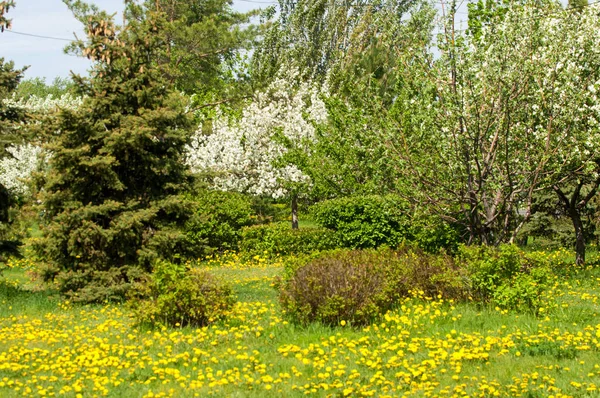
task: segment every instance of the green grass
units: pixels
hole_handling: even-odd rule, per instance
[[[319,224],[312,220],[308,220],[300,219],[299,222],[299,228],[318,228],[320,227]]]
[[[558,285],[547,300],[557,299],[557,307],[545,316],[502,311],[471,303],[458,304],[436,300],[408,299],[379,323],[365,328],[338,327],[332,328],[317,324],[302,328],[287,322],[279,309],[276,292],[272,287],[273,278],[283,272],[279,266],[262,263],[256,267],[209,267],[212,271],[233,285],[239,302],[227,319],[207,328],[143,329],[135,328],[125,306],[115,303],[99,306],[74,305],[61,299],[51,290],[39,290],[39,285],[28,280],[26,270],[17,267],[4,272],[5,282],[0,285],[0,397],[59,395],[69,397],[84,396],[137,397],[156,395],[184,397],[205,396],[231,397],[366,396],[492,396],[548,396],[560,393],[576,397],[597,397],[600,384],[600,269],[589,269],[575,272],[557,281]]]

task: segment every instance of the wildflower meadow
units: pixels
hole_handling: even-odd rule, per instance
[[[415,396],[483,397],[500,396],[596,397],[600,386],[600,364],[597,359],[600,348],[600,271],[596,268],[571,266],[568,278],[555,278],[544,299],[547,303],[538,316],[424,295],[416,290],[375,323],[365,327],[354,327],[343,319],[335,328],[314,324],[309,327],[298,327],[288,321],[280,309],[272,280],[283,272],[280,263],[257,256],[248,260],[232,254],[194,263],[189,266],[206,268],[233,284],[238,301],[225,320],[200,328],[181,327],[149,329],[134,326],[129,310],[120,304],[76,305],[30,282],[27,275],[35,271],[36,264],[29,260],[16,260],[9,263],[0,292],[0,395],[4,397],[37,396],[186,397],[200,396]],[[565,250],[543,254],[555,260],[570,255]]]

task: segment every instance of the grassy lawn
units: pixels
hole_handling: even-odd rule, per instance
[[[36,266],[25,261],[17,263],[5,273],[5,280],[0,286],[0,397],[42,396],[89,397],[95,396],[130,397],[172,396],[177,397],[211,396],[230,397],[331,396],[451,396],[598,397],[600,385],[600,269],[579,270],[567,278],[558,278],[549,297],[556,297],[556,306],[550,303],[542,316],[512,313],[468,303],[458,304],[435,298],[414,297],[406,300],[378,324],[358,329],[340,325],[337,329],[314,325],[303,328],[288,323],[281,314],[271,281],[282,272],[281,266],[262,260],[244,262],[234,257],[221,265],[213,262],[203,264],[234,285],[238,298],[236,307],[225,321],[200,329],[185,328],[148,330],[134,327],[125,306],[118,304],[95,306],[74,305],[61,299],[51,290],[42,290],[27,277],[27,269]]]

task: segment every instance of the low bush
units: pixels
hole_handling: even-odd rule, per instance
[[[552,302],[548,302],[546,291],[549,289],[549,284],[552,279],[552,274],[549,268],[535,268],[526,273],[521,273],[517,274],[507,281],[499,285],[492,293],[491,302],[501,308],[515,310],[523,312],[530,311],[538,315],[541,308],[551,308],[554,306]]]
[[[279,298],[286,315],[293,321],[300,324],[305,324],[316,321],[329,325],[338,325],[342,320],[355,325],[364,325],[376,319],[388,310],[401,298],[417,293],[432,297],[439,295],[450,298],[461,298],[466,296],[465,285],[465,277],[456,266],[452,257],[444,254],[432,255],[415,248],[403,247],[398,250],[386,248],[366,250],[339,250],[321,253],[291,272],[291,276],[279,284],[280,293]]]
[[[255,218],[251,199],[238,193],[206,190],[202,190],[188,198],[193,204],[193,211],[185,226],[185,231],[191,245],[202,247],[205,255],[218,251],[231,250],[237,250],[242,228],[253,224]]]
[[[139,324],[153,326],[157,325],[172,326],[204,326],[221,318],[233,307],[235,301],[232,288],[221,282],[208,272],[197,268],[188,269],[183,265],[161,261],[156,264],[153,274],[148,276],[143,282],[137,284],[130,294],[130,300],[129,304],[133,311],[134,320]]]
[[[458,257],[460,262],[464,265],[470,276],[470,283],[474,298],[481,302],[489,302],[502,308],[523,311],[532,311],[536,314],[541,308],[552,304],[544,301],[543,297],[548,297],[545,293],[550,287],[552,277],[551,264],[547,257],[522,251],[515,245],[502,245],[497,248],[484,246],[462,246],[459,250]]]
[[[272,255],[278,254],[283,255],[309,253],[332,249],[336,247],[336,241],[334,232],[323,228],[304,228],[295,230],[291,229],[290,224],[286,222],[277,223],[253,226],[243,229],[241,234],[240,251],[251,254]]]

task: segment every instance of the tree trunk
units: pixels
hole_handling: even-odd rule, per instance
[[[583,265],[585,262],[585,254],[586,248],[584,228],[581,218],[581,211],[592,197],[594,196],[598,188],[598,184],[600,184],[600,180],[597,180],[594,187],[584,199],[580,201],[580,193],[584,182],[579,182],[570,201],[561,189],[555,185],[553,188],[558,195],[574,226],[576,241],[575,247],[576,257],[576,265]]]
[[[585,250],[586,252],[585,238],[583,224],[581,220],[580,212],[576,209],[569,213],[575,230],[576,242],[575,246],[576,258],[576,265],[583,265],[585,262]]]
[[[299,228],[298,215],[298,210],[297,197],[295,194],[292,198],[291,206],[292,210],[292,229],[296,230],[297,229]]]

